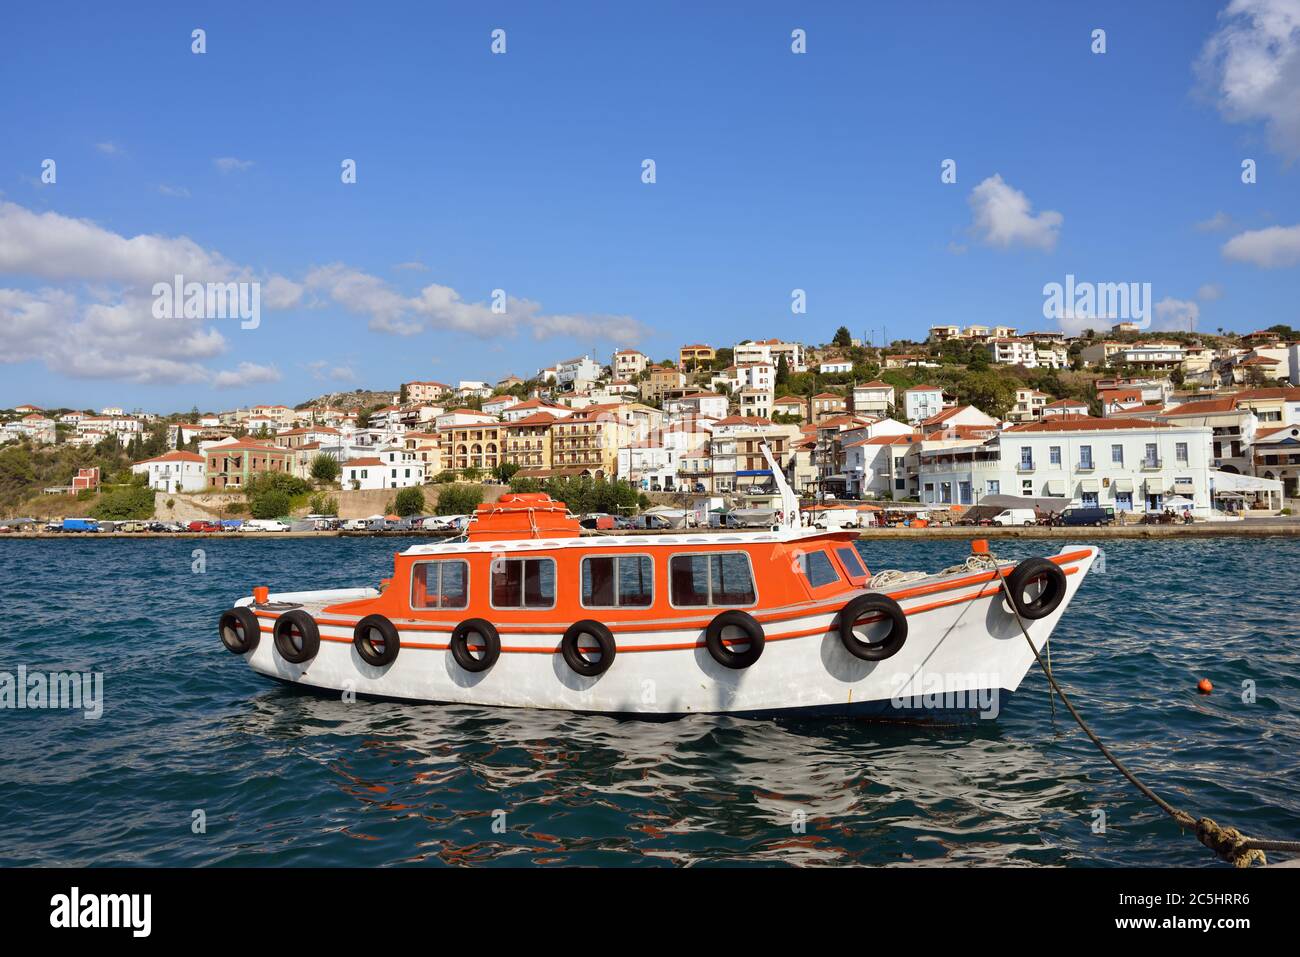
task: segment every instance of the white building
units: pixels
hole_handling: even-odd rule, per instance
[[[575,391],[585,391],[601,379],[602,367],[586,355],[561,362],[555,368],[555,383],[561,387],[570,387]]]
[[[893,409],[896,403],[896,395],[894,386],[879,380],[875,380],[862,384],[854,384],[852,391],[852,410],[855,414],[862,415],[887,416]]]
[[[165,492],[202,492],[206,486],[205,470],[206,466],[205,456],[191,452],[174,450],[154,458],[135,463],[131,466],[133,474],[148,473],[148,488]]]
[[[679,398],[667,400],[664,404],[664,411],[670,415],[678,416],[682,415],[701,416],[717,419],[725,418],[728,410],[728,398],[722,394],[698,392],[685,395]]]
[[[912,423],[918,423],[935,415],[943,410],[943,393],[941,388],[923,384],[909,388],[904,393],[904,413],[908,421]]]
[[[852,372],[853,364],[851,361],[844,359],[835,359],[822,362],[819,366],[819,370],[820,374],[844,374]]]
[[[643,353],[637,350],[619,350],[613,354],[611,365],[614,378],[618,380],[629,380],[634,379],[649,366],[649,358]]]
[[[401,448],[381,450],[375,455],[350,460],[344,463],[342,469],[342,488],[347,489],[396,489],[425,484],[425,467],[414,452]]]
[[[1194,513],[1206,515],[1210,507],[1211,428],[1200,426],[1180,426],[1138,419],[1102,419],[1056,415],[1040,421],[1013,426],[981,445],[927,450],[920,453],[919,476],[921,501],[934,504],[975,504],[985,495],[1000,494],[1063,498],[1077,505],[1111,507],[1117,512],[1163,511],[1167,499],[1176,495],[1192,499]]]

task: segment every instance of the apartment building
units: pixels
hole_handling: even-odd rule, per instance
[[[294,474],[297,456],[293,450],[266,444],[237,440],[211,446],[204,451],[206,485],[208,489],[244,488],[256,476],[265,472]]]
[[[922,502],[934,504],[973,504],[985,495],[1002,494],[1058,498],[1088,506],[1111,506],[1118,512],[1163,511],[1166,499],[1178,494],[1192,500],[1195,513],[1207,514],[1211,504],[1211,429],[1203,426],[1184,426],[1154,420],[1058,416],[1014,426],[980,444],[921,451],[918,469]]]
[[[636,350],[619,350],[613,354],[611,365],[613,376],[616,380],[632,380],[648,367],[650,359],[643,353]]]
[[[542,477],[541,473],[549,474],[552,467],[552,453],[551,438],[552,426],[561,418],[547,411],[537,411],[532,414],[509,422],[504,425],[503,453],[505,462],[519,466],[521,473]]]
[[[134,474],[146,474],[149,489],[166,492],[201,492],[207,487],[206,460],[204,456],[193,452],[173,450],[153,458],[134,463],[131,468]]]
[[[425,465],[418,460],[413,452],[401,447],[384,450],[375,455],[350,460],[342,466],[342,487],[355,490],[394,489],[423,485],[425,481]]]
[[[716,351],[710,346],[703,344],[693,344],[680,347],[678,367],[683,371],[693,371],[710,366],[716,357]]]
[[[403,384],[406,394],[407,401],[415,403],[436,402],[443,399],[451,394],[453,390],[449,384],[433,381],[414,381]]]
[[[893,386],[880,380],[874,380],[869,382],[854,385],[851,392],[851,408],[854,414],[884,417],[891,414],[896,404],[896,391]]]
[[[556,421],[551,426],[552,467],[557,473],[589,475],[594,478],[613,478],[617,472],[618,450],[633,441],[633,429],[610,413],[605,406],[594,410],[586,410]]]
[[[502,461],[501,445],[504,425],[493,420],[453,424],[445,428],[440,426],[437,430],[441,443],[444,468],[459,471],[475,469],[482,473],[487,473],[496,468]]]
[[[561,388],[568,388],[574,391],[586,391],[600,379],[602,374],[602,367],[588,356],[584,355],[557,363],[555,381],[557,386]]]
[[[1033,421],[1041,418],[1049,403],[1050,396],[1040,391],[1025,387],[1016,390],[1014,405],[1008,413],[1008,419],[1013,422],[1022,422]]]
[[[913,424],[918,423],[942,411],[944,406],[943,393],[941,388],[930,385],[922,384],[907,389],[904,393],[904,414],[908,421]]]

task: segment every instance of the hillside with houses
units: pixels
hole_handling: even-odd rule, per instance
[[[1056,496],[1136,514],[1159,510],[1178,497],[1198,516],[1250,507],[1289,508],[1300,493],[1300,335],[1285,325],[1244,335],[1148,332],[1124,323],[1075,336],[986,326],[935,325],[924,342],[863,343],[842,326],[829,343],[814,346],[774,337],[722,345],[683,343],[676,356],[657,360],[636,349],[578,356],[501,380],[407,381],[387,390],[338,393],[287,405],[163,414],[108,406],[94,411],[18,405],[0,415],[0,508],[36,512],[58,501],[73,509],[113,489],[133,488],[174,496],[228,496],[233,515],[254,489],[283,486],[292,505],[303,510],[307,492],[340,494],[493,481],[524,490],[578,480],[623,488],[622,509],[646,505],[654,492],[742,507],[771,497],[772,477],[764,446],[804,500],[845,499],[967,506],[989,495]]]

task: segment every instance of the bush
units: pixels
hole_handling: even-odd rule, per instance
[[[403,517],[420,514],[424,511],[425,505],[424,495],[419,487],[408,487],[400,490],[395,497],[394,510],[397,515]]]
[[[251,500],[265,492],[274,491],[284,492],[286,496],[291,498],[311,491],[311,487],[308,482],[293,475],[285,472],[260,472],[245,487],[245,495]]]
[[[443,470],[436,474],[431,481],[436,484],[446,484],[453,483],[456,477],[454,472],[450,470]]]
[[[311,476],[317,481],[323,483],[333,483],[338,479],[341,473],[341,467],[339,463],[334,457],[323,453],[315,456],[312,461],[310,469]]]
[[[335,516],[338,514],[338,502],[337,498],[321,493],[316,493],[311,496],[309,500],[309,511],[311,514]]]
[[[437,515],[455,515],[472,513],[483,500],[483,490],[477,486],[458,484],[451,484],[441,489],[435,510]]]
[[[288,514],[291,508],[291,497],[289,493],[281,489],[271,488],[248,495],[249,510],[253,517],[259,519],[274,519]]]
[[[105,491],[94,509],[92,517],[105,520],[146,519],[153,517],[154,505],[154,494],[151,490],[130,485]]]

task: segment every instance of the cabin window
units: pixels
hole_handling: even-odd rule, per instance
[[[670,560],[671,602],[676,606],[732,605],[737,606],[752,605],[757,601],[748,554],[742,551],[716,554],[695,554],[674,556]]]
[[[840,578],[826,552],[818,551],[807,553],[800,556],[801,571],[807,579],[811,587],[816,588],[838,582]]]
[[[411,604],[413,609],[452,608],[461,609],[468,607],[468,564],[464,560],[451,561],[421,562],[416,564],[413,571]]]
[[[866,577],[867,572],[855,547],[847,546],[835,550],[841,563],[851,578]]]
[[[556,577],[554,560],[549,558],[535,559],[499,559],[492,562],[491,581],[491,605],[495,608],[535,608],[552,607],[555,603],[555,591]]]
[[[653,563],[648,555],[591,557],[582,560],[581,602],[584,607],[649,607],[653,601]]]

